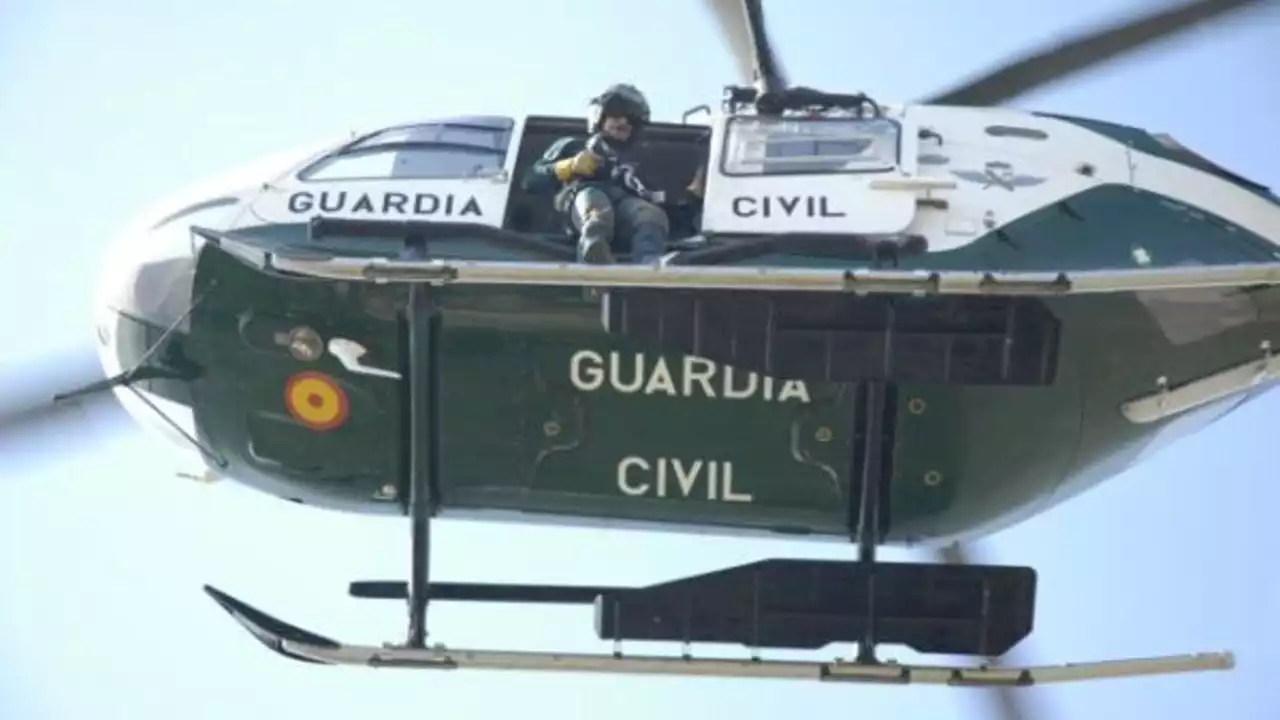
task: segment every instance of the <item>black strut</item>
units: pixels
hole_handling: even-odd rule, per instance
[[[411,524],[411,570],[408,591],[408,647],[426,648],[426,615],[430,592],[430,520],[435,513],[438,496],[439,438],[439,409],[438,404],[440,319],[430,285],[409,284],[407,306],[399,319],[402,361],[401,365],[406,371],[401,381],[403,404],[401,450],[406,502]],[[420,237],[406,238],[406,259],[423,259],[426,255],[426,240]]]
[[[849,522],[852,538],[858,545],[859,563],[865,567],[867,580],[864,632],[858,647],[857,662],[867,664],[878,663],[875,652],[877,642],[876,575],[876,548],[882,537],[881,526],[882,505],[892,476],[892,451],[895,425],[896,387],[893,383],[865,382],[860,389],[859,402],[855,402],[855,439],[850,476],[860,475],[860,493],[850,492]]]

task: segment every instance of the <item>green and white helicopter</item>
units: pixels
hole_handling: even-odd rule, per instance
[[[677,229],[661,263],[576,263],[573,238],[545,199],[525,193],[519,178],[557,137],[588,133],[582,118],[534,115],[450,117],[365,131],[216,180],[143,216],[116,241],[98,304],[98,376],[73,379],[82,402],[113,396],[137,422],[197,454],[209,478],[227,478],[306,506],[410,520],[414,555],[408,582],[353,582],[352,594],[409,601],[408,639],[388,646],[349,645],[294,627],[212,587],[209,594],[268,647],[290,658],[327,664],[656,673],[996,686],[1232,667],[1230,653],[1012,669],[994,662],[1033,629],[1036,571],[964,562],[959,545],[1034,516],[1123,471],[1169,440],[1168,427],[1204,427],[1273,386],[1280,371],[1280,197],[1220,167],[1167,136],[1097,120],[998,107],[1016,95],[1257,2],[1192,2],[1067,41],[920,102],[891,105],[859,93],[833,93],[788,85],[768,44],[760,2],[710,2],[750,85],[727,88],[722,109],[705,123],[655,121],[645,128],[639,164]],[[771,560],[642,588],[453,584],[428,577],[430,524],[445,517],[811,538],[858,547],[852,561]],[[594,606],[596,630],[617,652],[594,655],[446,649],[426,643],[427,601],[577,602]],[[629,655],[619,648],[630,639],[811,649],[856,642],[857,657],[840,663]],[[975,667],[911,666],[877,659],[877,644],[984,659]],[[938,563],[888,563],[875,558],[878,546],[937,547]],[[34,400],[8,409],[9,427],[35,421],[48,409]],[[696,199],[680,192],[698,174],[706,183]]]

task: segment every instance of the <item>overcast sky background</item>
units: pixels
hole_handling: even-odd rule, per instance
[[[258,157],[356,127],[458,113],[581,113],[587,98],[612,81],[633,81],[649,94],[658,118],[673,119],[693,104],[716,102],[734,70],[707,16],[692,1],[480,0],[457,4],[400,0],[184,3],[153,1],[7,0],[0,9],[0,257],[8,271],[0,292],[1,359],[27,359],[91,341],[89,296],[110,234],[156,197]],[[344,594],[351,579],[404,576],[407,552],[406,523],[316,512],[224,484],[207,487],[177,478],[168,449],[108,414],[51,432],[31,433],[0,444],[0,718],[7,720],[185,718],[373,717],[411,711],[442,717],[616,718],[781,717],[971,718],[982,708],[977,692],[940,688],[890,688],[705,680],[379,671],[297,665],[268,653],[206,599],[199,586],[208,581],[307,628],[352,641],[379,642],[403,636],[400,603],[358,603]],[[1280,697],[1270,670],[1280,665],[1280,576],[1271,553],[1279,498],[1274,439],[1280,401],[1274,393],[1077,501],[992,539],[981,548],[991,561],[1034,565],[1041,571],[1038,628],[1018,657],[1042,663],[1224,649],[1240,654],[1236,672],[1037,688],[1029,692],[1045,718],[1274,718]],[[766,3],[787,68],[798,83],[835,90],[865,90],[882,100],[915,98],[1066,29],[1153,2],[983,0],[980,6],[928,0],[886,3],[789,0]],[[1273,72],[1280,58],[1280,8],[1271,8],[1018,100],[1020,106],[1106,118],[1165,131],[1238,173],[1280,186],[1280,98]],[[852,557],[853,548],[442,522],[432,572],[456,580],[640,583],[772,555]],[[440,606],[431,611],[432,634],[448,644],[595,649],[589,610]]]

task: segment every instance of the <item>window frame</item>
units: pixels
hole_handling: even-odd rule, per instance
[[[306,165],[294,173],[294,178],[298,183],[315,184],[338,182],[425,182],[482,180],[501,176],[509,162],[516,123],[508,118],[500,118],[501,125],[484,125],[463,120],[451,122],[448,118],[386,127],[356,138]],[[473,175],[408,175],[402,176],[380,175],[340,175],[316,179],[315,174],[349,160],[387,153],[410,153],[416,151],[442,151],[496,159],[491,172]],[[502,140],[501,147],[452,141],[407,141],[379,142],[378,137],[416,128],[465,129],[489,132]]]
[[[719,171],[722,176],[734,178],[758,178],[801,177],[828,175],[865,175],[890,173],[900,170],[904,137],[902,123],[895,119],[883,116],[873,118],[828,116],[814,117],[793,117],[773,118],[748,115],[729,117],[724,125],[724,131],[720,146]],[[773,172],[743,172],[739,170],[729,170],[729,160],[734,157],[731,146],[735,138],[735,124],[744,122],[764,124],[797,123],[811,124],[828,123],[886,123],[894,129],[895,139],[891,161],[885,167],[832,169],[828,167],[816,167],[810,170],[798,169]],[[813,144],[822,143],[823,139],[813,139]],[[822,157],[815,155],[808,157]]]

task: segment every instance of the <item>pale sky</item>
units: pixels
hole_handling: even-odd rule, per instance
[[[9,272],[0,292],[0,323],[8,340],[0,359],[39,357],[53,347],[90,345],[89,300],[108,237],[152,201],[214,173],[351,128],[462,113],[583,113],[586,99],[610,82],[631,81],[648,93],[658,118],[675,120],[688,106],[716,102],[734,70],[699,3],[685,1],[479,0],[456,4],[375,0],[358,3],[225,1],[197,6],[151,0],[7,0],[0,8],[0,256]],[[206,581],[309,629],[352,642],[380,643],[403,635],[403,606],[348,599],[347,581],[405,576],[408,523],[333,514],[295,506],[224,483],[205,487],[174,476],[169,448],[104,416],[0,444],[0,720],[345,717],[414,712],[439,717],[609,718],[782,717],[971,718],[982,707],[977,692],[944,688],[833,686],[780,682],[464,673],[434,674],[296,665],[264,650],[203,595]],[[1280,697],[1271,671],[1280,665],[1280,577],[1269,549],[1279,500],[1273,436],[1280,400],[1274,393],[1075,501],[991,539],[980,548],[991,562],[1034,565],[1040,572],[1037,630],[1015,653],[1024,662],[1048,663],[1227,649],[1239,653],[1235,672],[1036,688],[1029,691],[1045,718],[1275,718]],[[765,5],[793,81],[830,90],[864,90],[883,101],[916,98],[1067,28],[1152,2],[984,0],[968,5],[932,0],[888,3],[788,0]],[[1108,119],[1162,131],[1240,174],[1280,187],[1280,97],[1273,74],[1280,57],[1280,6],[1020,99],[1019,106]],[[619,584],[651,582],[767,556],[854,557],[854,547],[440,522],[432,568],[438,579]],[[597,650],[589,609],[441,605],[431,611],[432,636],[449,644]]]

